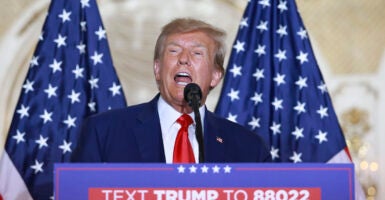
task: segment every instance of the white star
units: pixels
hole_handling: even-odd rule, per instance
[[[283,99],[278,99],[276,96],[274,100],[272,103],[272,104],[274,107],[275,111],[277,111],[279,109],[283,109],[282,102],[283,104]]]
[[[59,33],[58,38],[55,39],[54,42],[57,43],[57,48],[61,47],[62,46],[66,46],[66,42],[65,41],[67,37],[65,36],[66,37],[61,36],[61,33],[60,35]]]
[[[97,78],[95,78],[91,76],[91,78],[88,82],[90,83],[91,87],[91,89],[96,88],[98,88],[98,83],[99,79]]]
[[[299,60],[302,65],[304,62],[308,62],[308,57],[307,59],[308,53],[303,53],[305,52],[300,51],[300,54],[295,58]]]
[[[67,152],[72,152],[71,148],[70,147],[72,144],[72,142],[67,143],[67,141],[63,140],[63,144],[58,147],[63,150],[63,154],[65,154]]]
[[[30,91],[34,91],[34,90],[33,86],[34,82],[33,80],[32,82],[27,79],[25,84],[22,86],[25,90],[24,92],[25,94],[29,92]]]
[[[249,18],[242,18],[240,24],[240,29],[242,29],[244,27],[248,27],[248,21],[247,23],[248,19]]]
[[[81,93],[79,92],[77,93],[73,90],[72,90],[70,95],[66,96],[70,99],[71,99],[71,104],[76,103],[74,102],[79,102],[80,104],[80,100],[79,97]]]
[[[55,58],[53,62],[53,63],[48,66],[53,69],[53,73],[55,73],[57,71],[62,71],[61,67],[62,61],[58,62]]]
[[[254,52],[258,54],[258,56],[265,55],[266,53],[265,48],[267,47],[264,45],[258,45],[258,47]]]
[[[86,23],[87,25],[86,21],[81,21],[80,23],[81,29],[82,31],[86,31],[87,30],[86,27]]]
[[[213,171],[213,173],[219,173],[220,169],[216,164],[212,169]]]
[[[112,93],[112,96],[118,95],[122,94],[120,92],[121,86],[120,85],[116,85],[114,81],[113,83],[113,87],[112,85],[109,89]]]
[[[39,149],[40,149],[45,146],[46,147],[48,147],[47,141],[48,139],[48,137],[44,138],[41,134],[40,137],[38,140],[35,140],[38,145],[39,145]]]
[[[89,0],[81,0],[81,6],[82,8],[89,7],[90,7],[89,2]]]
[[[81,42],[80,43],[80,44],[76,46],[79,51],[80,54],[84,54],[85,52],[86,45]]]
[[[285,84],[286,83],[284,79],[285,77],[284,73],[283,75],[282,75],[278,73],[277,74],[275,78],[274,76],[274,80],[277,84],[277,86],[282,85],[280,84]]]
[[[95,112],[96,110],[95,106],[96,108],[96,103],[94,102],[89,102],[88,104],[88,108],[89,107],[91,112]]]
[[[76,68],[73,70],[71,71],[74,73],[75,77],[75,79],[80,78],[78,77],[83,78],[83,74],[84,68],[80,68],[79,65],[76,65]]]
[[[237,115],[232,115],[232,113],[229,113],[227,119],[228,120],[236,123],[237,121],[236,122]]]
[[[35,66],[38,66],[40,64],[38,62],[39,56],[33,56],[31,60],[30,59],[30,63],[29,63],[31,68]]]
[[[263,102],[262,99],[262,95],[264,94],[255,92],[253,97],[249,98],[253,101],[254,101],[254,105],[257,105],[260,101],[262,103]]]
[[[278,4],[278,9],[279,9],[281,13],[286,10],[288,10],[287,5],[286,6],[287,2],[285,1],[280,1],[279,6]]]
[[[278,155],[279,150],[277,147],[277,149],[273,147],[275,146],[272,146],[270,152],[272,159],[272,160],[276,160],[274,159],[279,158],[279,153]]]
[[[204,173],[208,173],[209,168],[205,165],[201,167],[201,172]]]
[[[286,50],[281,50],[279,49],[277,54],[274,55],[275,57],[279,59],[279,61],[286,60],[287,59],[286,54]]]
[[[307,77],[302,77],[300,76],[298,80],[298,81],[295,82],[295,84],[299,86],[299,89],[301,89],[308,86],[306,82],[307,81]]]
[[[231,169],[233,169],[229,166],[227,165],[222,169],[224,169],[224,173],[231,173]]]
[[[41,162],[38,162],[38,160],[35,160],[35,164],[30,166],[34,171],[34,174],[37,174],[39,172],[43,172],[43,171],[42,167],[44,163],[43,162],[39,163]]]
[[[279,29],[275,32],[281,36],[279,37],[282,37],[286,35],[287,35],[287,29],[286,31],[287,27],[288,26],[283,26],[279,25]]]
[[[21,132],[18,130],[17,129],[17,134],[12,137],[14,139],[15,139],[17,144],[19,144],[21,142],[25,142],[25,138],[24,137],[26,133],[25,132]]]
[[[101,27],[103,26],[99,26],[99,27],[98,31],[95,31],[95,33],[98,37],[98,40],[100,40],[104,38],[106,38],[106,31]]]
[[[99,63],[104,63],[102,61],[103,53],[99,54],[95,51],[93,56],[91,56],[91,58],[93,61],[93,65],[95,65]]]
[[[245,51],[244,47],[245,43],[243,42],[239,42],[241,41],[237,40],[236,43],[233,48],[236,49],[237,54],[238,53],[241,51]]]
[[[262,73],[264,73],[264,69],[259,69],[257,68],[255,73],[253,75],[254,78],[255,76],[256,80],[257,81],[262,78],[264,78],[264,74]]]
[[[196,173],[197,169],[193,164],[190,168],[189,166],[190,173]]]
[[[59,87],[53,87],[51,86],[53,85],[49,84],[47,89],[44,90],[45,93],[47,93],[49,99],[50,98],[53,96],[57,96],[56,91],[58,88]]]
[[[59,18],[63,19],[62,20],[62,24],[63,23],[67,21],[71,21],[70,18],[71,12],[67,12],[64,8],[61,14],[59,14]]]
[[[20,119],[22,119],[24,117],[29,117],[29,113],[28,112],[30,108],[29,106],[27,107],[26,107],[22,104],[20,109],[16,111],[18,112],[17,113],[21,114],[20,115]]]
[[[273,132],[273,135],[275,135],[282,132],[280,130],[281,124],[275,122],[274,121],[272,126],[270,126],[270,128]]]
[[[294,151],[293,150],[293,154],[290,158],[290,160],[291,160],[295,163],[302,162],[301,158],[302,154],[303,153],[298,153]]]
[[[231,99],[231,101],[238,100],[239,100],[239,95],[238,97],[239,93],[239,90],[235,90],[232,88],[231,87],[231,92],[226,95],[229,96]]]
[[[306,30],[301,27],[299,31],[297,32],[297,36],[298,35],[302,38],[300,39],[304,39],[307,38],[307,34]]]
[[[327,88],[325,83],[321,82],[319,86],[318,85],[318,89],[320,89],[323,95],[324,92],[327,92]]]
[[[306,103],[305,102],[301,103],[302,102],[297,101],[297,104],[294,108],[295,111],[296,109],[297,113],[297,114],[301,114],[302,112],[305,113],[306,111],[305,107]]]
[[[263,8],[267,7],[271,7],[270,6],[269,0],[259,0],[259,2],[257,2],[263,6]]]
[[[63,123],[67,125],[67,128],[74,127],[76,127],[75,123],[76,117],[73,118],[69,115],[68,115],[66,120],[63,121]]]
[[[234,64],[232,69],[230,69],[230,72],[233,73],[233,74],[234,79],[237,75],[241,76],[243,74],[241,72],[242,66],[237,66]]]
[[[268,25],[268,21],[260,21],[260,23],[256,28],[260,30],[260,32],[267,31],[268,30],[267,25]]]
[[[185,171],[185,166],[184,168],[181,164],[177,169],[178,169],[178,173],[184,173]]]
[[[260,118],[255,118],[253,115],[252,120],[247,124],[251,126],[252,126],[252,130],[254,130],[257,126],[259,128],[260,127],[260,123],[258,122],[260,122]]]
[[[302,128],[300,128],[296,126],[295,128],[295,132],[294,130],[291,134],[295,136],[296,138],[297,141],[301,136],[303,138],[304,137],[303,132],[304,129]]]
[[[319,134],[314,137],[319,140],[319,144],[320,144],[325,141],[326,143],[328,141],[326,135],[327,137],[327,132],[323,132],[320,130],[319,129],[318,133]]]
[[[44,124],[49,121],[52,121],[51,115],[52,117],[52,112],[49,113],[46,109],[44,109],[44,113],[40,115],[40,119],[41,117],[43,120],[43,122]]]
[[[325,108],[321,105],[319,109],[318,111],[317,109],[317,112],[320,116],[322,120],[323,117],[327,117],[328,115],[327,111],[328,109],[326,106]]]

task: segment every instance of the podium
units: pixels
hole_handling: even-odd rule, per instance
[[[54,178],[55,200],[87,200],[196,200],[322,200],[354,200],[354,164],[285,164],[225,163],[185,164],[145,164],[141,163],[121,164],[85,163],[81,164],[71,163],[55,164]]]

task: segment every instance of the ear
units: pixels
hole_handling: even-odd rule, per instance
[[[160,79],[160,62],[158,59],[154,61],[154,73],[156,81],[159,81]]]
[[[220,82],[220,79],[221,81],[223,75],[221,71],[216,68],[215,68],[213,72],[212,73],[212,79],[210,84],[211,88],[213,88],[217,86]]]

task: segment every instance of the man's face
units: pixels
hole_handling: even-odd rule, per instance
[[[159,85],[159,89],[162,96],[172,107],[181,112],[183,111],[183,107],[187,105],[184,101],[183,93],[185,85],[192,82],[198,84],[202,90],[202,98],[201,103],[204,104],[207,96],[211,87],[215,87],[220,81],[222,74],[214,65],[215,45],[214,41],[204,33],[196,31],[196,32],[183,33],[173,34],[166,38],[164,49],[160,58],[161,59],[155,61],[154,70],[156,80]]]

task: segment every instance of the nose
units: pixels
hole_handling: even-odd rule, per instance
[[[183,65],[190,66],[190,60],[189,53],[186,51],[182,51],[178,59],[178,63],[179,65]]]

